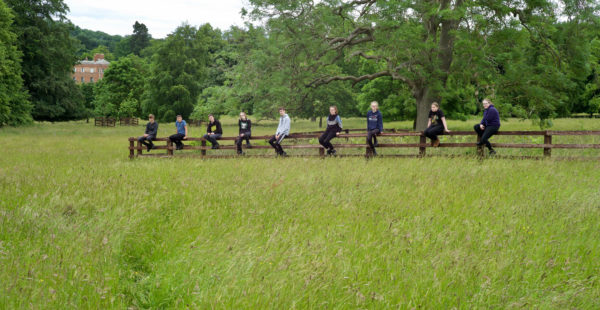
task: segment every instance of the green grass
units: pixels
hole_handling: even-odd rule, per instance
[[[206,160],[188,157],[127,159],[127,137],[139,135],[143,127],[94,128],[92,124],[77,122],[0,129],[0,308],[64,309],[183,308],[274,309],[301,308],[372,309],[509,308],[600,309],[600,165],[598,160],[580,161],[428,158],[412,159],[380,158],[368,161],[361,158],[315,159],[300,158],[272,159],[253,158]],[[554,129],[600,129],[599,120],[556,120]],[[530,122],[504,121],[504,130],[537,130]],[[314,122],[298,121],[292,124],[293,131],[316,131]],[[274,122],[263,122],[255,127],[254,135],[273,133]],[[473,122],[449,122],[452,130],[469,130]],[[160,124],[160,136],[171,134],[174,124]],[[361,128],[364,120],[347,119],[345,127]],[[235,132],[232,119],[225,119],[225,134]],[[410,128],[407,121],[385,127]],[[190,134],[198,137],[203,130],[193,127]]]

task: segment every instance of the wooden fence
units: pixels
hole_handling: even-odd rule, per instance
[[[119,125],[122,126],[138,126],[139,124],[139,119],[136,117],[121,117],[119,120]]]
[[[109,117],[96,117],[95,120],[95,126],[114,127],[115,127],[116,123],[116,122],[115,118]]]
[[[552,149],[600,149],[600,144],[559,144],[553,143],[553,136],[600,136],[600,131],[500,131],[496,136],[544,136],[544,143],[492,143],[494,148],[533,149],[543,149],[543,157],[552,157]],[[419,137],[419,143],[379,143],[378,148],[413,148],[418,150],[417,155],[385,155],[388,156],[415,156],[422,157],[426,155],[426,149],[432,147],[422,132],[404,131],[382,133],[379,137]],[[146,149],[136,138],[130,137],[129,142],[129,157],[142,156],[173,156],[175,147],[168,138],[157,138],[154,142],[165,142],[165,145],[155,145],[154,150],[165,150],[164,154],[159,154],[155,151],[151,154],[142,152]],[[318,138],[322,132],[317,133],[296,133],[286,137],[283,145],[284,149],[316,149],[319,156],[325,156],[325,150],[320,144],[299,144],[293,143],[302,140]],[[473,142],[458,142],[440,143],[439,148],[476,148],[480,156],[484,155],[483,149],[475,144],[480,140],[473,131],[454,131],[444,135],[451,136],[473,136]],[[200,157],[210,157],[206,151],[213,151],[204,138],[187,138],[186,142],[198,141],[201,145],[185,145],[184,150],[200,150]],[[370,148],[364,143],[350,143],[334,144],[336,149],[353,148],[360,148],[365,149],[365,154],[343,155],[341,156],[371,156]],[[366,138],[366,133],[350,133],[350,129],[332,142],[348,141],[352,138]],[[236,145],[222,145],[226,141],[233,141],[238,137],[223,137],[218,141],[222,143],[219,150],[236,150]],[[271,145],[253,145],[251,149],[272,149]],[[272,136],[253,136],[251,140],[268,140]]]

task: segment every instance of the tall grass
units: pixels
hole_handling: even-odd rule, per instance
[[[206,160],[186,158],[128,160],[126,137],[139,135],[142,128],[99,128],[79,123],[41,124],[27,128],[7,128],[0,130],[0,305],[4,309],[129,308],[319,308],[556,308],[596,309],[600,307],[600,221],[599,161],[478,160],[469,158],[377,159],[367,161],[360,158],[316,159],[238,159]],[[557,120],[554,129],[599,129],[597,120]],[[504,129],[535,129],[529,122],[505,121]],[[314,122],[293,122],[293,131],[316,131]],[[255,134],[272,133],[274,125],[255,126]],[[472,123],[450,122],[451,129],[466,130]],[[160,136],[171,133],[173,124],[161,124]],[[361,126],[364,120],[345,120],[346,127]],[[225,133],[235,132],[233,121],[226,119]],[[193,127],[191,135],[200,136],[200,129]],[[411,127],[406,122],[389,127]]]

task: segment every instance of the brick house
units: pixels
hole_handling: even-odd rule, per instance
[[[83,83],[94,83],[102,79],[104,75],[104,71],[109,67],[110,63],[104,59],[104,54],[94,54],[94,61],[88,60],[83,60],[74,66],[72,76],[73,80],[78,84]]]

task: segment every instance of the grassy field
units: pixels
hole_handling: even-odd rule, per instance
[[[144,127],[94,128],[93,124],[75,122],[0,129],[0,309],[139,309],[143,308],[304,309],[380,309],[509,308],[600,309],[600,161],[519,160],[433,157],[418,159],[377,158],[369,161],[361,158],[314,159],[300,158],[270,159],[253,158],[204,160],[188,157],[127,159],[127,137],[140,135]],[[599,130],[600,120],[556,120],[554,129]],[[527,121],[509,120],[503,122],[504,130],[538,129]],[[318,131],[314,122],[293,121],[292,131]],[[254,135],[273,133],[275,126],[271,121],[255,125]],[[476,121],[450,121],[451,130],[469,130]],[[173,124],[161,124],[159,135],[164,137],[173,131]],[[361,128],[363,119],[347,119],[345,127]],[[235,132],[233,119],[225,119],[225,134]],[[408,122],[386,124],[387,128],[411,128]],[[193,127],[190,134],[197,137],[205,130]],[[600,143],[594,138],[576,138],[585,143]],[[599,156],[596,149],[586,155]]]

